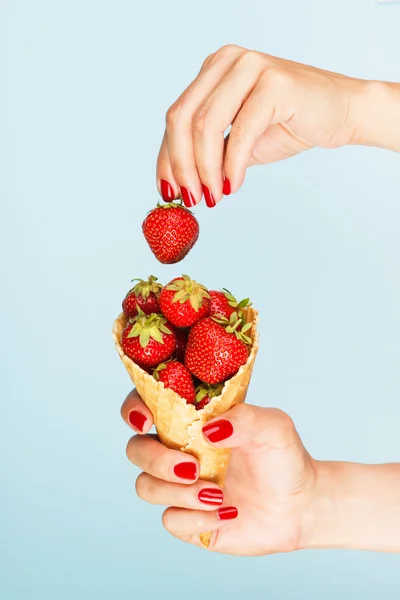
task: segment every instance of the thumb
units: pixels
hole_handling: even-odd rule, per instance
[[[231,448],[248,445],[264,446],[273,449],[283,449],[300,440],[291,417],[277,408],[266,408],[245,404],[241,404],[234,407],[222,415],[209,421],[202,430],[207,442],[216,447],[227,447]]]

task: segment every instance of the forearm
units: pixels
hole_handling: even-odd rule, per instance
[[[367,465],[333,462],[318,462],[318,489],[316,500],[310,510],[307,520],[306,535],[304,546],[308,548],[340,548],[394,552],[400,552],[400,464]]]
[[[375,81],[365,81],[360,83],[353,108],[353,117],[356,123],[352,143],[355,144],[385,148],[400,152],[400,84]]]

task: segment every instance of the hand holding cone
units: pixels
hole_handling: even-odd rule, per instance
[[[159,438],[167,447],[189,453],[198,458],[200,465],[200,478],[206,481],[214,482],[223,487],[230,457],[230,449],[214,448],[207,443],[202,433],[202,429],[207,421],[225,412],[235,405],[244,402],[258,348],[258,337],[257,328],[258,316],[257,311],[250,306],[241,308],[245,333],[236,333],[238,328],[235,317],[231,318],[234,330],[223,334],[232,336],[237,340],[244,335],[250,339],[249,349],[242,358],[240,366],[228,378],[221,381],[217,393],[210,393],[203,408],[196,410],[195,404],[189,403],[180,395],[161,381],[159,375],[154,376],[142,368],[127,355],[123,347],[123,333],[129,325],[129,318],[123,313],[114,321],[113,336],[117,350],[140,396],[152,413]],[[168,306],[169,321],[173,321],[174,317],[170,310],[174,303],[179,314],[178,320],[189,314],[193,322],[192,310],[194,304],[201,315],[197,323],[199,325],[210,318],[198,298],[193,301],[190,294],[182,296]],[[210,384],[216,383],[215,379],[197,386],[197,391],[202,390],[198,397],[198,401],[204,400],[206,390],[211,388]],[[228,355],[224,341],[218,351],[218,358]],[[208,547],[211,534],[205,533],[200,536],[203,544]],[[210,301],[205,287],[201,286],[203,299]],[[197,284],[192,286],[193,293],[198,294],[199,288]],[[189,331],[189,343],[191,334],[197,325]],[[192,372],[190,366],[185,360],[186,367]],[[183,306],[186,301],[191,307]],[[174,331],[170,332],[175,338]],[[173,329],[169,323],[168,328]]]

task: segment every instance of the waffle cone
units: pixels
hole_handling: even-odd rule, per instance
[[[198,411],[172,390],[165,388],[163,383],[155,380],[153,376],[149,375],[124,354],[120,342],[123,330],[129,321],[123,313],[114,321],[113,330],[113,336],[117,350],[139,394],[144,402],[152,413],[158,436],[162,443],[170,448],[186,452],[196,457],[200,464],[200,479],[216,483],[222,488],[224,484],[230,456],[230,448],[213,448],[205,440],[202,433],[203,426],[211,419],[225,412],[235,405],[244,402],[249,384],[258,348],[258,336],[257,329],[258,315],[257,311],[250,307],[245,310],[247,321],[253,323],[252,329],[248,332],[253,342],[247,362],[239,369],[238,373],[226,382],[221,395],[216,397],[203,409]],[[211,533],[204,533],[199,536],[204,546],[208,547],[210,541]]]

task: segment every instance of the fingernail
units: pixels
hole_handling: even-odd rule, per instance
[[[202,429],[204,434],[210,442],[214,443],[219,442],[228,438],[233,434],[233,426],[229,421],[225,420],[220,420],[207,425]]]
[[[223,520],[229,520],[237,518],[238,514],[238,512],[237,508],[233,507],[222,507],[217,511],[217,515],[218,519]]]
[[[196,205],[196,200],[188,189],[184,187],[181,187],[180,190],[183,201],[186,207],[190,208]]]
[[[191,462],[183,462],[175,465],[174,470],[175,475],[180,478],[193,481],[196,480],[197,472],[197,467],[195,463]]]
[[[139,431],[142,432],[143,430],[144,425],[146,421],[146,417],[141,413],[135,410],[134,410],[129,413],[128,418],[129,421],[132,426]]]
[[[230,195],[231,193],[231,184],[229,180],[230,179],[225,178],[223,184],[223,194],[226,195]]]
[[[172,187],[167,180],[162,179],[160,183],[161,189],[161,193],[162,197],[165,202],[170,202],[174,200],[175,196],[174,191]]]
[[[221,505],[223,501],[223,493],[221,490],[212,488],[206,488],[201,490],[198,495],[198,499],[202,502],[209,505]]]
[[[216,206],[216,203],[212,194],[208,188],[204,184],[202,187],[204,195],[205,200],[207,207],[211,208]]]

